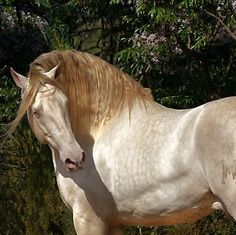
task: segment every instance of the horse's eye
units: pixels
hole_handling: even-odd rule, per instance
[[[34,111],[33,114],[37,119],[38,117],[39,119],[40,115],[38,111]]]

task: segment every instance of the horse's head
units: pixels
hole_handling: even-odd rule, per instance
[[[66,169],[70,172],[74,172],[78,170],[83,168],[83,164],[85,160],[85,154],[76,140],[71,127],[69,114],[68,109],[68,100],[65,94],[58,88],[52,85],[46,83],[39,88],[36,95],[33,103],[27,111],[28,115],[28,119],[31,127],[33,131],[37,138],[40,142],[48,144],[52,149],[58,152],[61,160],[65,165]],[[25,90],[27,90],[29,79],[17,73],[11,68],[11,73],[16,85],[22,89],[22,97],[24,96]],[[51,79],[55,79],[57,67],[56,67],[47,72],[42,74]]]

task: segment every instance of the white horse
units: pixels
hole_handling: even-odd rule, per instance
[[[194,221],[211,213],[213,209],[222,209],[236,219],[236,98],[227,98],[205,104],[196,108],[187,110],[175,110],[164,107],[154,102],[148,89],[142,87],[127,75],[97,57],[84,53],[73,51],[54,51],[38,57],[31,65],[28,78],[10,70],[16,83],[22,90],[22,102],[17,116],[9,132],[13,132],[26,111],[32,129],[38,140],[50,146],[58,185],[62,199],[67,206],[72,210],[75,229],[78,235],[92,235],[123,234],[123,225],[139,225],[148,226],[169,225]]]

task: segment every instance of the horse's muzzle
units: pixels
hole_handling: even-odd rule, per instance
[[[74,160],[73,160],[70,158],[69,157],[65,159],[65,166],[67,171],[70,172],[75,172],[79,170],[83,169],[83,167],[85,160],[85,154],[86,153],[82,152],[82,156],[80,161]]]

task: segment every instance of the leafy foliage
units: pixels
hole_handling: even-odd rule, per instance
[[[28,129],[21,127],[13,137],[7,140],[1,145],[0,154],[0,186],[1,190],[0,203],[0,217],[1,221],[0,232],[2,234],[30,234],[72,234],[70,215],[62,203],[58,193],[54,193],[58,191],[52,168],[52,164],[48,148],[39,145]]]
[[[235,94],[235,57],[235,40],[228,35],[225,28],[213,17],[209,14],[215,14],[223,18],[226,23],[229,27],[235,26],[234,22],[235,9],[232,1],[188,1],[171,1],[168,3],[156,3],[156,1],[138,1],[133,4],[134,12],[129,20],[125,19],[126,22],[136,21],[146,18],[141,25],[134,24],[133,35],[123,39],[126,43],[126,47],[118,53],[118,57],[119,65],[127,71],[140,79],[144,85],[148,86],[153,88],[155,98],[163,104],[173,107],[190,107],[217,98]]]

